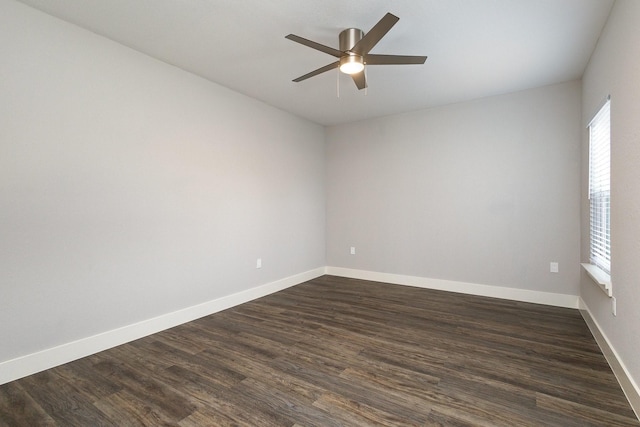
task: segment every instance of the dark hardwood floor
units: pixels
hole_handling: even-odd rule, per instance
[[[358,426],[362,425],[423,426],[640,426],[598,347],[577,310],[566,309],[326,276],[163,332],[0,386],[0,425],[21,426],[177,425],[182,426]]]

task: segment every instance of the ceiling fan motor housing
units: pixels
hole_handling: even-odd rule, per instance
[[[349,28],[342,31],[339,35],[339,49],[344,52],[348,51],[354,47],[356,43],[360,41],[364,37],[364,33],[362,30],[354,28]]]
[[[364,37],[364,33],[362,30],[354,28],[350,28],[342,31],[339,35],[339,49],[346,54],[340,58],[340,70],[345,73],[352,74],[361,71],[364,66],[363,56],[348,52]]]

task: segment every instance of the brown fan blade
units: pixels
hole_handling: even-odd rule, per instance
[[[351,49],[352,52],[362,56],[366,55],[384,36],[395,24],[400,19],[391,13],[388,13]]]
[[[351,76],[354,82],[358,88],[359,90],[363,89],[367,87],[365,74],[364,71],[360,71],[362,72],[351,74]]]
[[[337,61],[335,62],[315,70],[293,80],[293,82],[299,82],[320,74],[335,68],[339,67],[340,63],[341,62]]]
[[[424,64],[428,56],[414,56],[392,55],[383,55],[369,54],[364,57],[364,62],[368,65],[391,65],[398,64],[396,65],[407,64]]]
[[[318,43],[301,37],[293,34],[288,34],[285,38],[323,52],[338,58],[344,54],[338,50]]]

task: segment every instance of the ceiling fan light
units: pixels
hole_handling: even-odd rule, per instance
[[[364,65],[362,56],[356,55],[349,55],[347,56],[343,56],[340,60],[340,71],[346,74],[356,74],[360,72],[364,69]]]

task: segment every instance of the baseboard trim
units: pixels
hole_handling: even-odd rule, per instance
[[[321,276],[325,273],[325,268],[321,267],[265,284],[243,291],[133,324],[44,350],[0,363],[0,385],[22,378],[35,373],[61,365],[87,356],[179,325],[253,300]]]
[[[582,298],[579,299],[579,309],[581,314],[610,366],[638,419],[640,420],[640,387],[635,382],[614,348],[608,339],[593,316],[590,310]]]
[[[339,267],[325,267],[326,274],[344,277],[403,285],[461,293],[525,302],[578,309],[578,296],[496,286],[429,278],[351,269]]]

